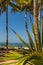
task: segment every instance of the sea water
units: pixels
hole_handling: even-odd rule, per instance
[[[8,46],[15,47],[20,47],[20,46],[24,47],[26,46],[22,43],[8,43]],[[5,47],[6,45],[6,43],[0,43],[0,47]]]

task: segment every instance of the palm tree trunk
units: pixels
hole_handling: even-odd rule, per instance
[[[42,4],[42,0],[40,0],[40,4],[39,11],[38,18],[38,22],[39,32],[40,30],[40,24],[41,14]]]
[[[34,0],[34,29],[37,42],[36,41],[37,50],[38,52],[39,46],[38,43],[39,45],[38,34],[38,28],[37,30],[38,22],[38,0]]]
[[[42,48],[43,46],[43,16],[42,18],[42,33],[41,31],[42,35],[42,37],[41,35],[42,39],[41,42],[42,40]]]
[[[8,3],[6,1],[6,47],[8,51]]]
[[[39,42],[39,47],[41,51],[42,49],[42,44],[40,40],[42,40],[41,39],[40,30],[40,24],[41,14],[42,4],[42,0],[40,0],[40,5],[39,9],[38,20],[38,24],[39,34],[39,38],[40,44]]]
[[[38,21],[39,31],[40,29],[40,22],[41,12],[42,4],[42,0],[40,0],[40,4],[38,16]]]
[[[41,52],[42,50],[40,39],[40,35],[38,23],[38,0],[34,0],[34,27],[35,35],[37,42],[36,41],[37,51]]]

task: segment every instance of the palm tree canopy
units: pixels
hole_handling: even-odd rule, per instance
[[[11,1],[15,2],[18,7],[17,11],[18,10],[20,12],[24,11],[25,8],[27,8],[27,12],[28,11],[33,14],[33,1],[35,0],[13,0]],[[40,0],[38,0],[38,10],[40,6]],[[14,7],[12,9],[14,12]],[[43,4],[43,0],[42,0],[42,4]],[[20,8],[19,9],[19,7],[20,7]]]
[[[18,12],[16,11],[20,12],[24,11],[25,8],[27,8],[27,12],[28,11],[33,14],[33,0],[0,0],[0,4],[1,4],[3,5],[0,5],[1,8],[0,9],[3,9],[5,11],[6,10],[5,3],[7,1],[9,6],[13,7],[12,8],[13,13],[14,12]],[[40,4],[40,0],[38,0],[38,7]],[[42,0],[42,4],[43,4],[43,0]],[[3,3],[4,3],[5,4],[3,4]],[[3,11],[2,10],[2,12],[3,12]]]
[[[33,0],[12,0],[12,2],[15,2],[18,7],[17,10],[18,11],[20,12],[24,11],[24,10],[26,7],[28,12],[29,10],[32,14],[33,10]],[[13,6],[12,10],[15,11],[15,7],[14,9],[15,5],[14,7],[15,4],[13,4],[14,8]]]
[[[6,11],[6,2],[8,2],[8,5],[12,7],[13,7],[12,5],[14,4],[10,1],[12,0],[0,0],[0,14],[1,14]],[[17,6],[15,4],[14,6],[15,10],[16,10]]]

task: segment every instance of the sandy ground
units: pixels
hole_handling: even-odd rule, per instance
[[[11,62],[16,62],[18,60],[8,60],[10,61],[0,62],[0,65],[2,64],[13,63]],[[9,64],[12,65],[14,64]]]

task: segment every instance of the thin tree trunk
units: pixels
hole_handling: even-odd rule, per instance
[[[41,52],[42,50],[40,39],[40,35],[38,23],[39,22],[38,19],[38,0],[34,0],[34,26],[35,36],[37,41],[36,45],[37,47],[37,51]]]
[[[40,24],[41,14],[42,4],[42,0],[40,0],[40,5],[39,10],[38,19],[38,23],[39,35],[39,42],[40,40],[39,47],[41,51],[42,49],[42,45],[41,41],[40,30]]]
[[[40,30],[40,24],[41,14],[42,4],[42,0],[40,0],[40,5],[39,9],[38,20],[39,32]]]
[[[8,3],[6,1],[6,47],[8,51]]]
[[[38,33],[38,28],[37,30],[38,22],[38,0],[34,0],[34,27],[35,35],[37,42],[36,41],[37,50],[38,52],[39,46],[38,43],[39,45]]]
[[[41,40],[42,38],[42,47],[43,47],[43,16],[42,18],[42,33],[41,31],[42,35],[41,37],[42,37]]]

